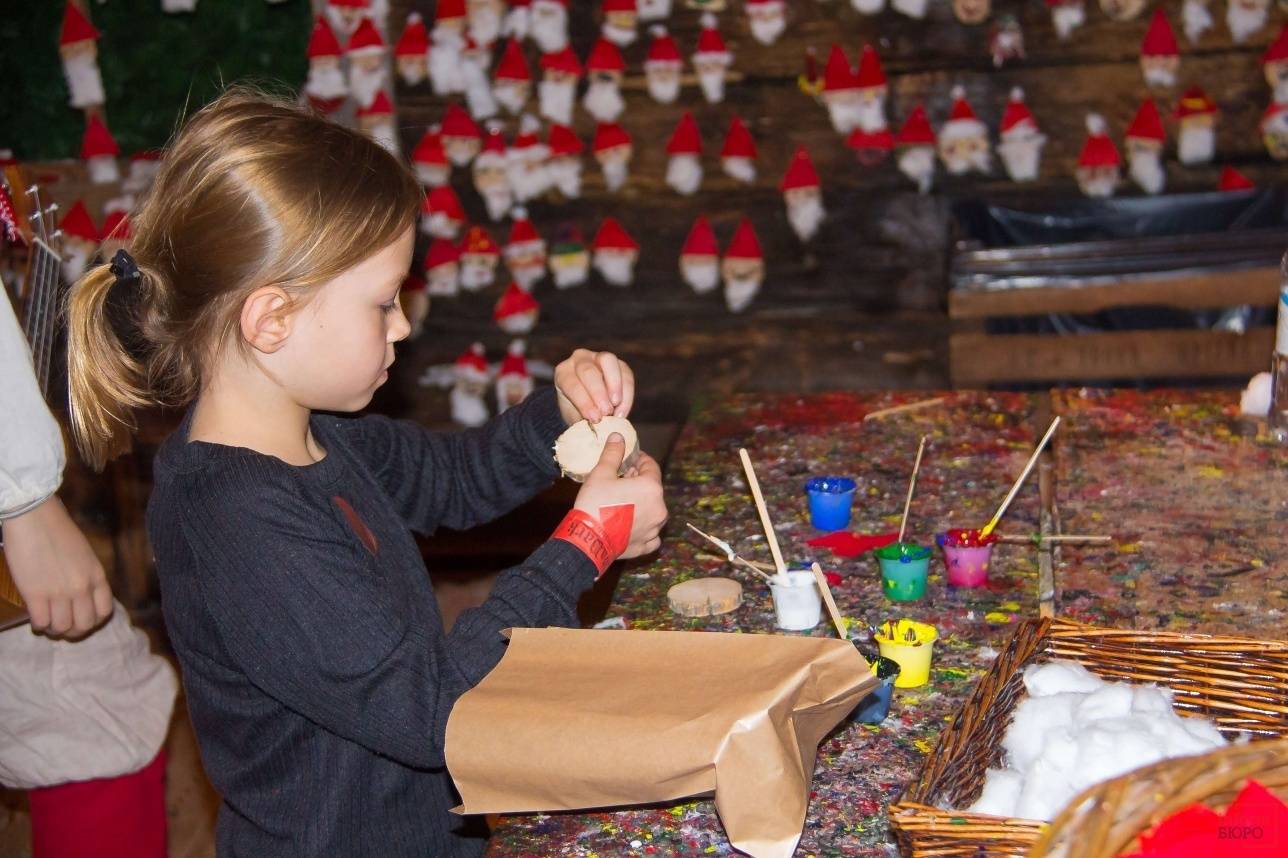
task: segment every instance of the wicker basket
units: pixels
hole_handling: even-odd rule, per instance
[[[1024,693],[1021,671],[1030,663],[1058,658],[1075,660],[1106,680],[1155,683],[1173,688],[1177,709],[1212,719],[1227,737],[1275,738],[1288,735],[1288,643],[1221,637],[1099,628],[1057,619],[1023,621],[961,710],[942,733],[919,778],[890,809],[890,817],[904,855],[919,858],[947,856],[1025,856],[1049,826],[1039,821],[946,811],[938,806],[966,807],[976,800],[982,789],[987,768],[1001,765],[1001,742],[1014,709]]]
[[[1051,824],[1029,853],[1032,858],[1111,858],[1140,847],[1136,839],[1166,817],[1197,801],[1219,812],[1225,810],[1251,777],[1288,802],[1288,738],[1224,747],[1202,755],[1162,761],[1090,787],[1078,795]]]

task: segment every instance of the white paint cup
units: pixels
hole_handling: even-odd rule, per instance
[[[795,571],[786,573],[786,582],[782,581],[783,575],[775,575],[771,588],[778,628],[785,630],[800,631],[812,629],[821,621],[821,595],[812,571]]]

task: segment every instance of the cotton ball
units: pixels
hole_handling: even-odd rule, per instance
[[[1016,809],[1016,817],[1049,821],[1053,819],[1078,790],[1063,774],[1054,770],[1040,760],[1027,770],[1022,791]]]
[[[1163,743],[1146,728],[1133,719],[1106,719],[1081,730],[1078,767],[1078,788],[1084,788],[1162,759],[1165,754]]]
[[[1270,372],[1262,372],[1254,375],[1241,395],[1240,404],[1241,412],[1246,415],[1263,417],[1268,415],[1270,407],[1272,379]]]
[[[1086,725],[1101,719],[1125,717],[1132,711],[1134,696],[1132,687],[1123,683],[1114,683],[1105,685],[1083,698],[1074,708],[1074,721],[1080,725]]]
[[[1052,770],[1060,772],[1071,779],[1075,776],[1078,764],[1079,752],[1079,738],[1074,726],[1048,730],[1037,761]]]
[[[1023,675],[1026,688],[1031,697],[1042,697],[1067,692],[1094,692],[1105,683],[1077,662],[1058,660],[1026,668]]]
[[[985,774],[985,782],[980,797],[967,810],[973,813],[988,814],[1005,817],[1016,817],[1019,798],[1024,785],[1024,777],[1017,771],[1009,769],[988,769]]]
[[[1145,715],[1165,715],[1173,712],[1173,699],[1174,693],[1172,689],[1150,684],[1133,686],[1133,697],[1131,709],[1133,713]]]
[[[1065,693],[1044,697],[1029,697],[1019,701],[1012,722],[1002,741],[1002,745],[1009,755],[1011,765],[1021,770],[1025,769],[1040,756],[1048,731],[1072,725],[1073,719],[1073,707],[1080,698],[1078,694]]]
[[[1219,747],[1227,745],[1228,741],[1220,732],[1214,723],[1204,718],[1188,717],[1182,717],[1180,720],[1186,731],[1201,741],[1206,742],[1209,747]]]

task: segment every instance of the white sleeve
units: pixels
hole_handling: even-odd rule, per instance
[[[65,450],[60,430],[40,392],[35,376],[29,346],[18,324],[8,292],[0,282],[0,416],[0,488],[0,520],[21,514],[40,504],[54,493],[60,484],[65,463]]]

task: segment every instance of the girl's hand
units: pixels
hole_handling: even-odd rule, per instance
[[[619,433],[614,432],[609,437],[600,459],[583,484],[577,496],[574,507],[598,519],[600,508],[626,504],[634,506],[631,534],[626,548],[618,557],[623,559],[641,556],[657,550],[661,545],[660,532],[669,515],[664,502],[660,467],[652,457],[640,451],[635,463],[623,477],[617,477],[626,451],[624,440]]]
[[[595,352],[584,349],[578,349],[555,368],[554,381],[558,394],[560,410],[566,424],[570,425],[584,419],[596,424],[603,416],[627,417],[632,407],[635,393],[634,373],[626,363],[610,352]]]

